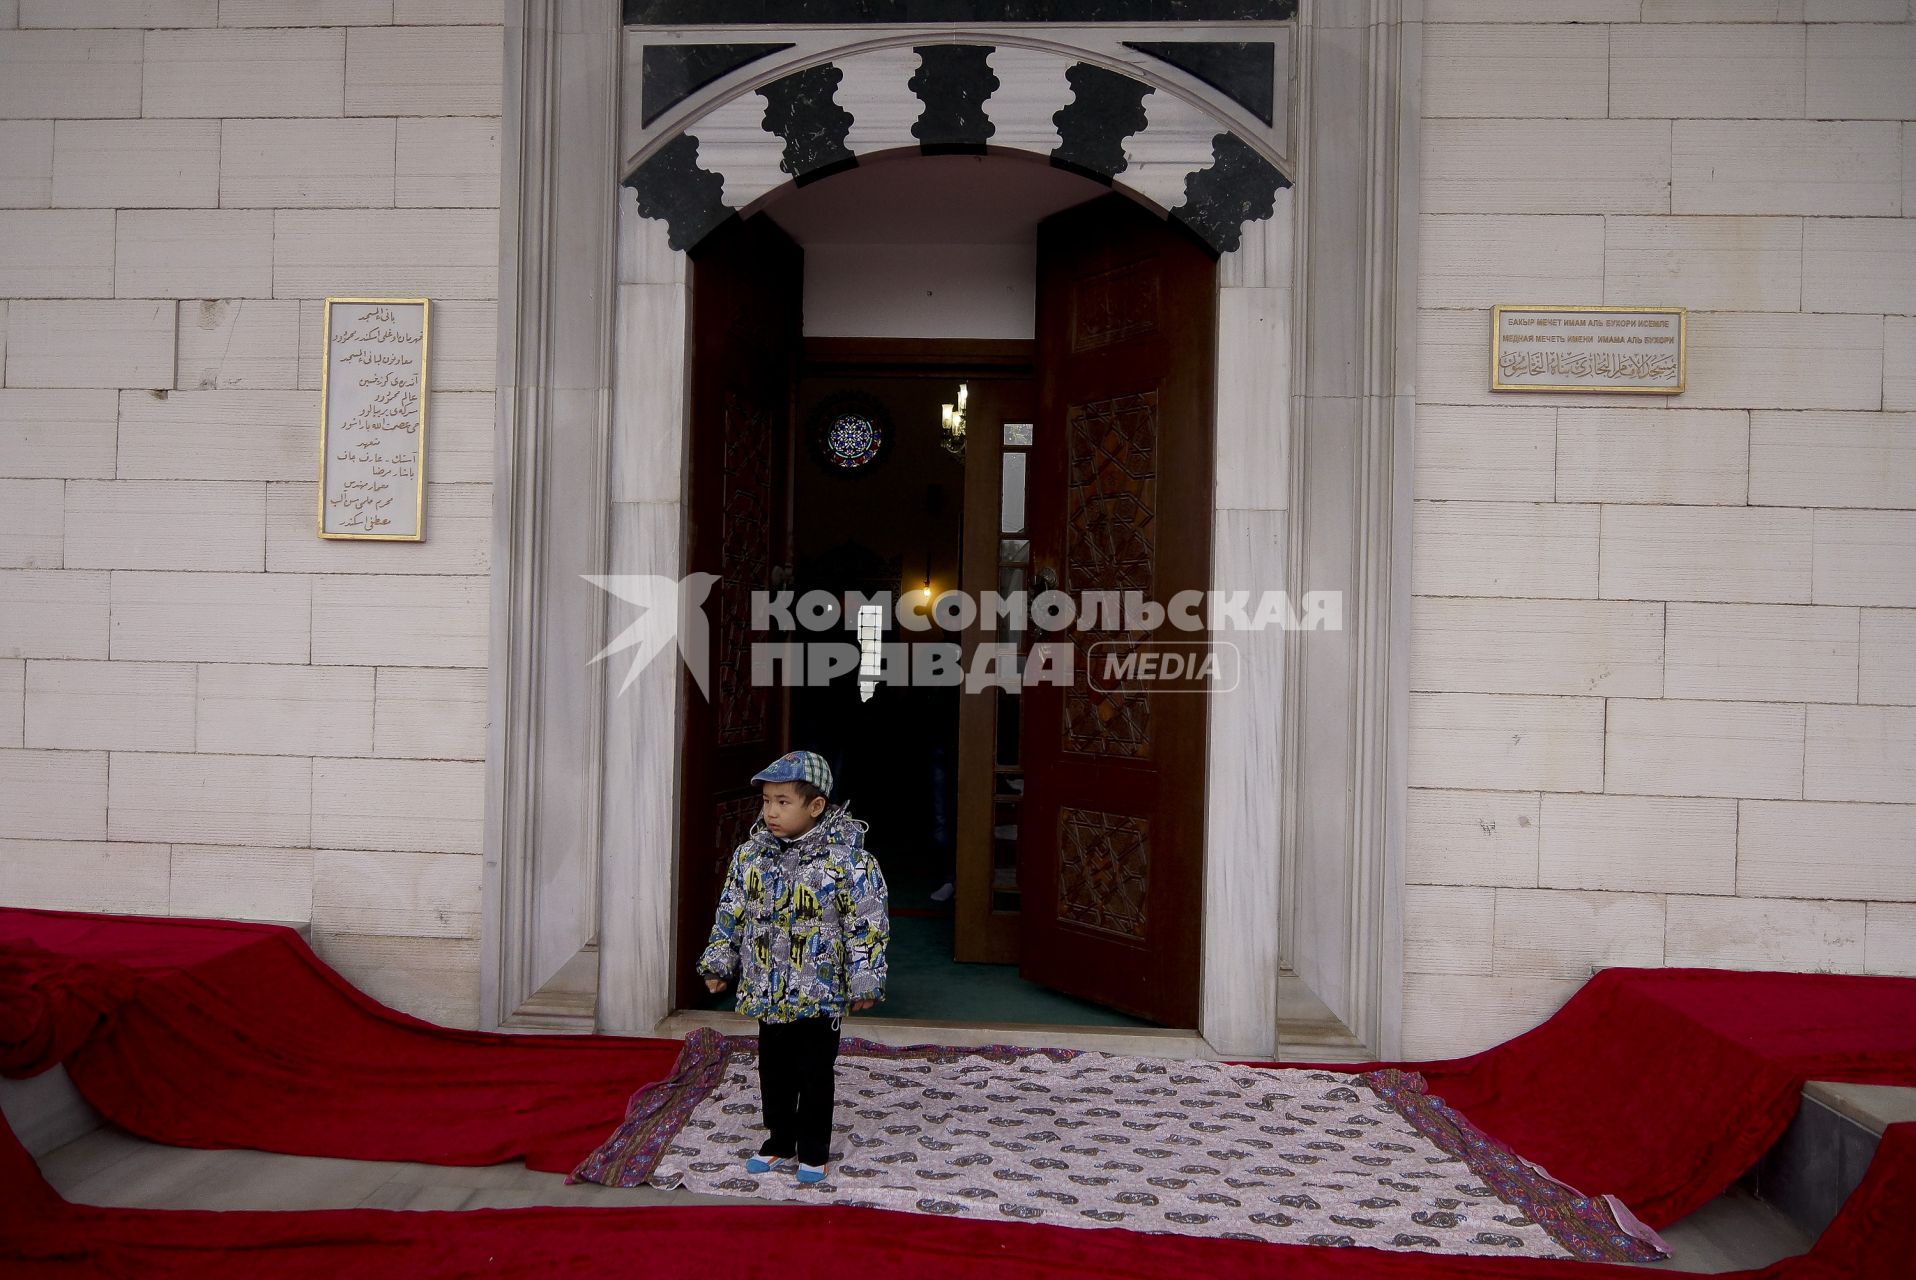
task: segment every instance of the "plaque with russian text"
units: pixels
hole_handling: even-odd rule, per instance
[[[1676,395],[1684,390],[1687,370],[1685,308],[1570,306],[1552,307],[1499,305],[1492,309],[1491,387],[1495,391],[1521,391]]]
[[[325,304],[321,391],[322,413],[317,532],[321,538],[422,541],[429,301],[425,299],[329,298]]]

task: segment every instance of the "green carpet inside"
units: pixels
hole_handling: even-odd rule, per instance
[[[935,917],[893,916],[887,999],[866,1016],[1081,1026],[1146,1027],[1154,1024],[1053,991],[1020,978],[1016,966],[960,963],[953,960],[953,920],[947,915]]]

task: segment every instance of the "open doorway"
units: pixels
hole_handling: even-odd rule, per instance
[[[756,814],[749,773],[779,751],[802,746],[825,754],[891,885],[895,935],[888,1017],[1062,1025],[1195,1027],[1199,1009],[1206,695],[1091,681],[1095,653],[1144,641],[1109,613],[1054,632],[1008,622],[913,631],[886,609],[853,630],[859,644],[956,645],[969,671],[982,645],[1008,646],[1022,669],[1042,645],[1073,668],[1066,682],[1010,688],[876,681],[864,663],[821,685],[768,687],[751,679],[752,593],[768,586],[927,603],[946,589],[1160,599],[1209,585],[1215,275],[1209,255],[1124,197],[1059,169],[971,154],[874,163],[783,194],[762,212],[716,233],[694,253],[688,567],[717,573],[713,697],[688,696],[682,780],[679,1002],[705,1006],[688,970],[706,931],[723,861]],[[947,420],[963,405],[962,449]]]
[[[1031,394],[1029,345],[1011,340],[808,338],[795,398],[798,439],[792,486],[793,587],[798,594],[822,590],[839,599],[901,599],[925,629],[902,626],[895,611],[872,605],[851,627],[864,657],[875,662],[883,652],[961,651],[965,635],[930,618],[930,602],[974,576],[967,562],[968,522],[998,520],[995,504],[967,490],[967,474],[981,468],[951,445],[944,418],[959,407],[980,432],[1002,404],[1027,402]],[[985,835],[993,856],[987,884],[960,874],[960,850],[978,844],[976,806],[961,807],[960,768],[966,736],[1017,733],[1015,707],[1004,725],[966,724],[997,710],[958,685],[878,680],[867,662],[823,685],[792,689],[789,743],[824,755],[834,769],[835,796],[871,825],[870,843],[889,881],[892,923],[890,996],[881,1012],[891,1018],[1049,1025],[1138,1026],[1150,1023],[1020,977],[1016,954],[983,956],[959,938],[960,911],[1013,920],[1018,907],[1015,815]],[[866,439],[858,425],[839,432],[842,460],[830,445],[834,424],[875,419],[888,437],[879,460],[856,466]],[[909,672],[931,670],[930,652],[900,663]],[[1022,782],[1008,771],[992,770],[1012,794]]]

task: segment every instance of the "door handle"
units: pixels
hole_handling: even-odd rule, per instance
[[[1056,568],[1048,564],[1039,568],[1034,575],[1033,584],[1036,594],[1057,590],[1059,580]]]

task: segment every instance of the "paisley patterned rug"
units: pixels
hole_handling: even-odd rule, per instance
[[[752,1176],[743,1165],[761,1142],[755,1037],[693,1031],[671,1076],[634,1094],[625,1121],[568,1179],[622,1186],[652,1185],[771,1200],[808,1200],[919,1212],[1332,1246],[1645,1262],[1668,1255],[1661,1239],[1611,1196],[1586,1196],[1550,1178],[1425,1091],[1421,1076],[1389,1069],[1355,1075],[1312,1069],[1260,1069],[1053,1049],[888,1046],[845,1036],[837,1066],[836,1138],[826,1181],[802,1188],[788,1171]]]

